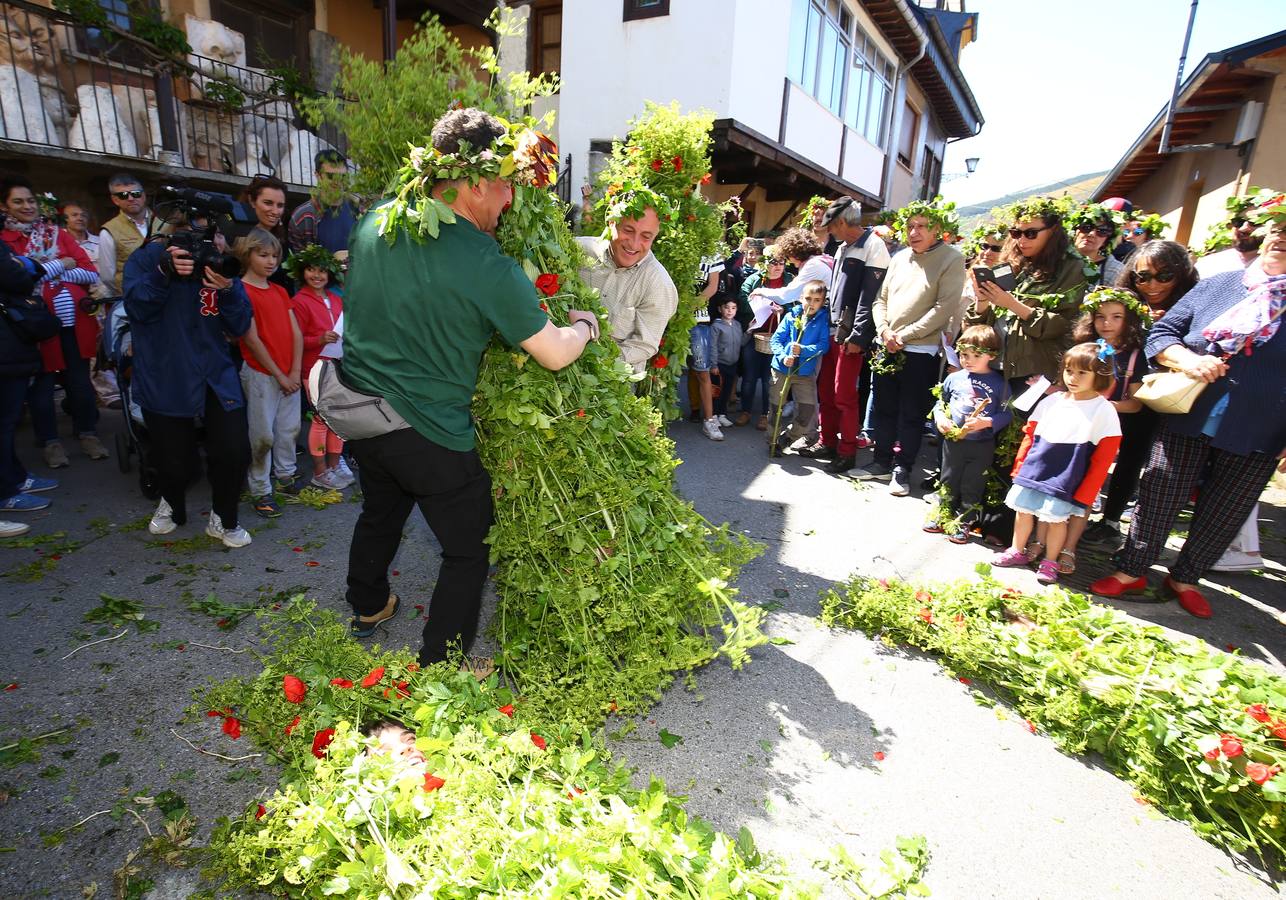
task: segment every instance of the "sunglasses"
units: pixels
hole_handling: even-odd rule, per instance
[[[1240,217],[1235,217],[1229,220],[1230,228],[1239,229],[1247,223],[1247,219]]]
[[[1124,233],[1128,235],[1140,236],[1146,234],[1146,229],[1139,227],[1132,228],[1127,228]]]
[[[1003,246],[994,244],[983,243],[979,245],[980,250],[994,252],[998,253],[1003,251]]]
[[[1110,227],[1101,225],[1097,226],[1090,223],[1083,223],[1078,225],[1076,230],[1081,234],[1086,235],[1093,233],[1103,237],[1110,237],[1114,233],[1114,229]]]
[[[1137,283],[1142,284],[1148,284],[1154,279],[1161,284],[1168,284],[1175,280],[1175,272],[1165,271],[1155,273],[1146,272],[1135,272],[1134,277]]]
[[[1034,240],[1042,231],[1047,230],[1052,227],[1047,225],[1039,228],[1034,228],[1022,229],[1012,228],[1008,229],[1008,234],[1011,239],[1016,240],[1023,238],[1030,240]]]
[[[112,192],[112,196],[120,200],[133,199],[137,199],[143,197],[145,192],[142,190],[131,190],[127,191],[122,191]]]

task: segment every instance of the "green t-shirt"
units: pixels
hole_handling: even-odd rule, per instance
[[[543,329],[548,320],[532,283],[513,259],[501,253],[496,242],[462,217],[441,229],[439,238],[417,243],[403,232],[392,247],[378,233],[375,210],[359,222],[350,241],[350,273],[345,286],[343,377],[355,389],[383,396],[425,438],[451,450],[466,451],[476,446],[470,409],[483,353],[495,332],[514,348]]]

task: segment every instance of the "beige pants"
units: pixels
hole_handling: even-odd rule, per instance
[[[769,424],[770,429],[778,424],[778,410],[793,396],[795,404],[794,416],[788,422],[783,420],[780,424],[780,432],[771,438],[791,442],[805,436],[810,443],[817,439],[818,431],[817,412],[818,408],[816,375],[808,376],[791,375],[788,380],[786,375],[774,369],[771,374],[773,387],[770,397]]]

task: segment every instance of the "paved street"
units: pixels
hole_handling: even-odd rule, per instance
[[[740,673],[718,664],[698,673],[695,694],[680,687],[612,746],[646,777],[651,772],[691,798],[690,809],[731,833],[746,824],[760,843],[802,866],[838,842],[859,853],[877,851],[899,834],[924,833],[933,855],[926,879],[936,898],[1083,898],[1104,896],[1250,898],[1277,895],[1254,870],[1134,801],[1132,788],[1091,761],[1067,757],[1001,709],[987,708],[929,659],[879,646],[861,635],[831,632],[816,622],[819,590],[855,571],[938,579],[968,575],[990,552],[977,544],[960,548],[918,530],[926,508],[917,496],[899,499],[827,476],[805,459],[768,462],[761,432],[732,428],[721,445],[703,439],[696,426],[678,422],[679,484],[703,513],[763,541],[767,550],[744,570],[740,585],[745,600],[772,605],[770,632],[788,642],[765,646]],[[153,507],[113,462],[91,463],[74,453],[50,513],[30,516],[34,535],[67,534],[1,550],[0,684],[18,683],[0,695],[0,746],[58,730],[0,773],[0,887],[0,896],[78,897],[90,881],[109,893],[114,869],[147,838],[139,822],[122,810],[64,829],[131,796],[173,791],[186,799],[203,839],[216,816],[238,812],[275,777],[258,759],[230,762],[195,753],[176,734],[233,757],[253,750],[222,738],[208,722],[179,723],[193,689],[207,678],[256,671],[253,655],[196,646],[243,648],[254,643],[254,620],[221,632],[219,603],[244,603],[298,587],[337,610],[355,503],[315,510],[293,505],[273,524],[254,519],[255,543],[244,551],[228,552],[201,533],[206,488],[192,492],[192,520],[168,546],[140,528]],[[1130,608],[1151,620],[1268,661],[1286,657],[1286,639],[1277,610],[1286,609],[1285,568],[1274,562],[1270,574],[1222,579],[1239,593],[1214,595],[1215,619],[1200,623],[1171,604]],[[417,518],[396,561],[398,589],[411,604],[424,601],[436,575],[432,539]],[[81,621],[105,597],[141,601],[144,621],[115,641],[70,651],[121,631]],[[1265,555],[1286,560],[1281,507],[1263,507]],[[387,643],[416,643],[420,623],[404,614],[381,636]],[[159,883],[157,896],[185,896],[193,876],[178,871]],[[656,740],[661,727],[685,739],[670,750]],[[1003,577],[1035,590],[1034,574],[1006,572]],[[160,815],[133,803],[156,831]],[[118,429],[117,413],[105,414],[105,432]],[[29,461],[29,433],[19,443]]]

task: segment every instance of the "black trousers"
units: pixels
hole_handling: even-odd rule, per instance
[[[966,523],[976,521],[980,516],[987,483],[987,472],[994,460],[995,442],[993,438],[981,440],[942,441],[942,467],[940,481],[947,486],[951,497],[951,512],[955,514],[964,513]]]
[[[208,479],[211,487],[211,507],[227,530],[238,525],[238,505],[250,458],[247,417],[245,407],[226,411],[212,389],[207,387],[203,416]],[[185,493],[192,474],[192,462],[196,454],[197,428],[195,419],[162,415],[143,409],[143,417],[151,440],[150,460],[157,470],[159,486],[163,497],[173,510],[173,520],[179,524],[186,522]]]
[[[901,469],[909,475],[917,457],[924,434],[926,417],[934,402],[932,388],[937,382],[940,362],[937,354],[905,352],[905,362],[901,370],[891,375],[874,374],[872,387],[874,394],[872,422],[875,442],[874,462]],[[894,458],[893,444],[900,443],[900,450]]]
[[[1119,415],[1122,432],[1122,439],[1111,477],[1103,510],[1105,522],[1114,523],[1120,519],[1131,496],[1138,484],[1141,472],[1148,460],[1159,429],[1160,416],[1145,406],[1140,412]]]
[[[453,451],[430,441],[410,427],[376,437],[351,441],[346,445],[358,463],[364,505],[355,527],[350,549],[347,599],[358,616],[373,616],[384,608],[390,594],[388,570],[399,547],[406,520],[416,505],[442,547],[442,561],[423,630],[422,665],[447,659],[449,643],[458,642],[461,650],[467,652],[476,636],[489,555],[485,540],[493,520],[491,481],[476,451]]]

